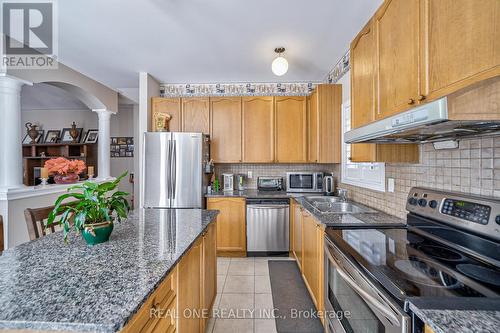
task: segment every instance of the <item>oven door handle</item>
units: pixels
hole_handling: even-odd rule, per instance
[[[401,325],[400,321],[394,313],[383,304],[376,299],[361,288],[344,272],[337,267],[337,272],[351,288],[355,290],[363,299],[365,301],[370,304],[374,307],[381,313],[388,318],[391,322],[395,322],[399,326]],[[329,252],[328,254],[329,259],[333,262],[335,262],[333,258]]]
[[[288,209],[289,207],[289,205],[258,205],[250,204],[252,205],[247,205],[247,208],[252,209]]]

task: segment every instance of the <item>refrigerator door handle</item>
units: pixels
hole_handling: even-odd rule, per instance
[[[175,200],[176,194],[176,169],[177,157],[176,144],[176,140],[172,140],[171,166],[172,170],[171,181],[172,187],[171,194],[171,198]]]
[[[171,182],[171,145],[172,141],[168,139],[166,147],[167,151],[166,157],[167,155],[167,164],[166,164],[168,169],[166,173],[167,179],[166,178],[167,183],[166,184],[167,198],[170,199],[171,199],[171,190],[170,186]]]

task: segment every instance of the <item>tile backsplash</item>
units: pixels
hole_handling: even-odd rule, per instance
[[[222,180],[222,173],[245,174],[249,171],[252,171],[253,175],[252,179],[246,179],[246,188],[253,189],[257,189],[257,177],[262,176],[281,176],[286,180],[286,173],[294,171],[312,171],[333,172],[339,169],[333,164],[215,164],[215,173],[218,179]],[[334,175],[338,177],[338,174]]]
[[[435,150],[432,144],[423,144],[420,148],[420,164],[386,164],[386,178],[395,178],[395,193],[379,192],[345,184],[338,185],[349,190],[349,197],[354,200],[399,217],[403,218],[407,215],[405,210],[407,194],[412,186],[419,186],[441,190],[475,194],[500,198],[500,137],[461,140],[458,149],[442,150]]]

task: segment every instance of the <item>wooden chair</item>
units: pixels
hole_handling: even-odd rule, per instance
[[[0,255],[3,252],[4,248],[4,239],[3,222],[3,218],[0,214]]]
[[[54,233],[60,229],[57,224],[53,224],[47,227],[45,222],[48,217],[50,213],[54,208],[54,206],[47,206],[49,207],[33,208],[35,209],[29,208],[25,209],[24,213],[30,239],[33,240],[45,235],[49,233]],[[60,207],[74,205],[78,203],[78,200],[73,202],[66,203]]]

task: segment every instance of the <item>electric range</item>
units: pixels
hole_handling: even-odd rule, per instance
[[[326,229],[325,254],[325,308],[338,316],[327,321],[329,332],[410,332],[415,329],[410,314],[405,311],[405,303],[411,297],[500,297],[500,200],[454,193],[448,193],[422,188],[412,188],[408,197],[407,229]],[[348,311],[354,315],[350,318],[339,317],[338,313]]]

